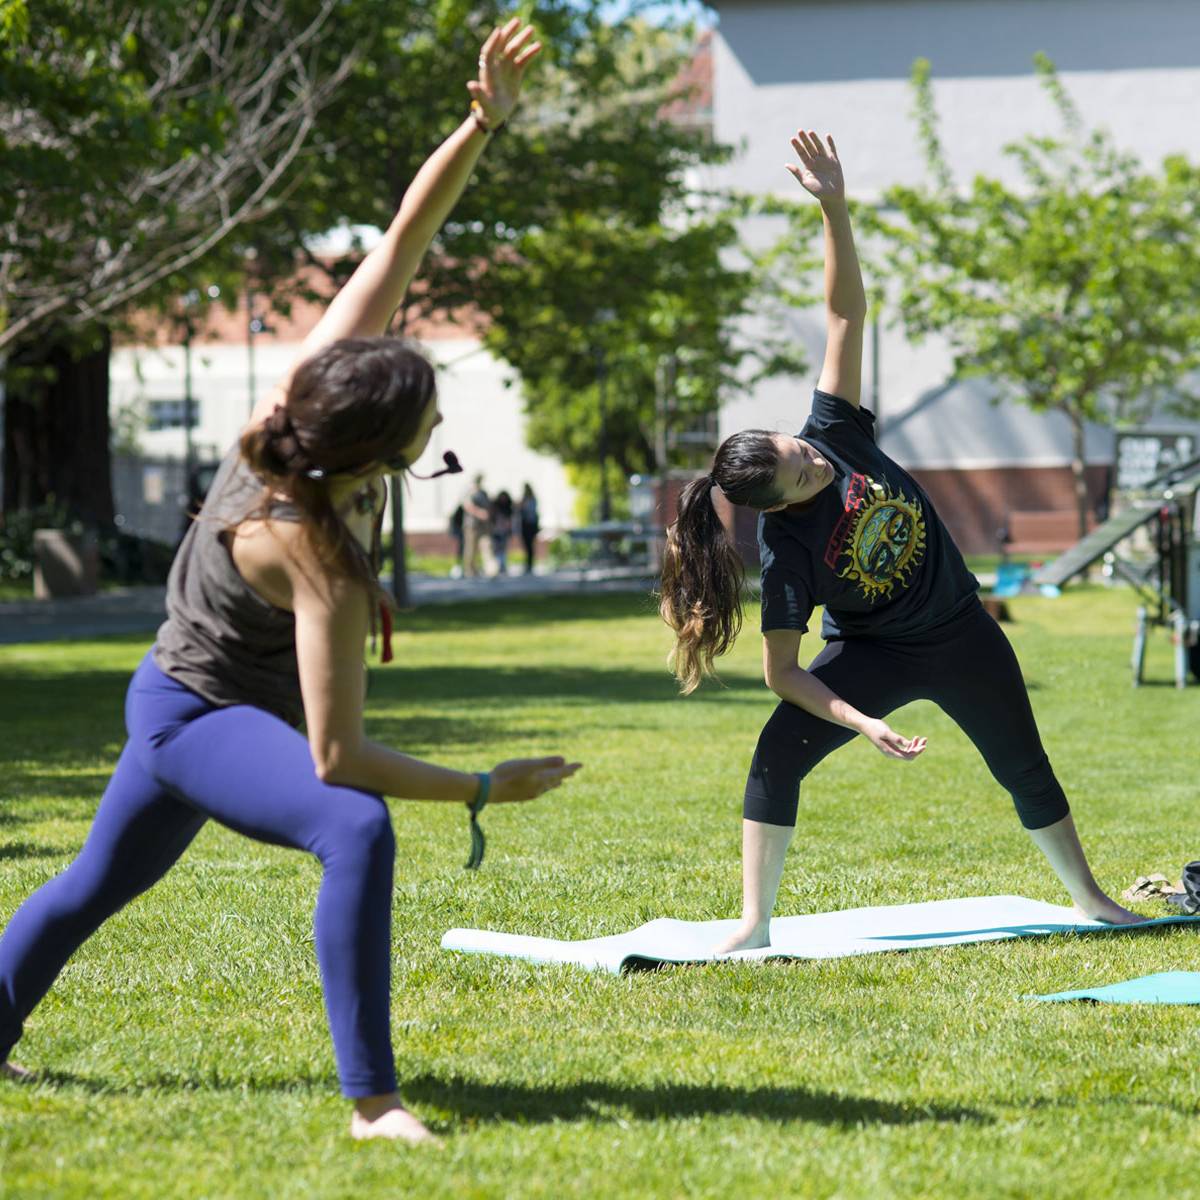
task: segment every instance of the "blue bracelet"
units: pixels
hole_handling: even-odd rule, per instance
[[[469,857],[465,865],[465,869],[477,869],[482,862],[486,843],[483,832],[478,822],[478,815],[487,803],[490,791],[490,773],[478,773],[479,789],[473,801],[469,803],[471,848]]]

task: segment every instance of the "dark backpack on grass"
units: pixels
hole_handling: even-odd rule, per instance
[[[1184,914],[1191,915],[1200,914],[1200,861],[1193,861],[1184,866],[1181,877],[1181,883],[1184,889],[1183,893],[1170,896],[1168,902],[1181,910]]]

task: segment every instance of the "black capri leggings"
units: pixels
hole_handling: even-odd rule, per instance
[[[1011,794],[1023,827],[1034,830],[1056,823],[1068,814],[1069,805],[1042,746],[1019,665],[1004,632],[980,604],[918,642],[853,639],[829,642],[808,669],[834,693],[868,716],[881,718],[912,699],[932,699],[960,726],[982,755],[996,780]],[[851,730],[813,715],[787,702],[781,702],[761,733],[746,785],[744,818],[787,827],[796,823],[800,781],[827,755],[856,736]]]

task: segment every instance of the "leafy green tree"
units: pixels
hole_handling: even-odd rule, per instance
[[[358,61],[353,53],[336,65],[312,61],[337,0],[314,0],[303,13],[288,0],[260,0],[251,11],[239,0],[183,4],[160,0],[0,0],[0,174],[11,183],[0,191],[0,361],[4,363],[3,506],[8,511],[56,500],[97,526],[111,522],[107,369],[110,336],[137,306],[168,305],[187,287],[186,271],[207,260],[209,272],[232,267],[230,234],[270,213],[293,182],[320,108]]]
[[[750,341],[739,334],[739,322],[761,310],[766,283],[753,261],[737,267],[725,261],[738,245],[733,214],[700,216],[686,222],[639,225],[614,215],[569,213],[517,240],[513,253],[488,269],[505,300],[491,311],[485,342],[518,370],[526,399],[529,443],[596,477],[601,459],[610,465],[609,490],[619,489],[631,473],[653,471],[657,465],[655,441],[662,366],[671,362],[671,418],[678,428],[694,425],[715,412],[727,391],[769,374],[799,369],[803,360],[782,334]]]
[[[267,215],[280,201],[323,106],[358,61],[350,54],[335,67],[312,58],[337,6],[336,0],[318,0],[302,15],[289,0],[263,0],[250,15],[238,0],[178,4],[160,0],[42,0],[32,12],[24,0],[0,0],[4,7],[0,91],[0,172],[14,184],[0,192],[0,221],[5,249],[0,258],[0,354],[48,330],[88,331],[161,294],[161,287],[223,243],[236,230]]]
[[[938,331],[949,339],[958,376],[989,376],[1037,412],[1061,411],[1069,420],[1073,436],[1072,465],[1081,535],[1088,525],[1084,423],[1129,419],[1167,395],[1187,400],[1187,376],[1200,362],[1200,312],[1196,290],[1200,267],[1200,170],[1181,157],[1169,157],[1156,172],[1147,170],[1102,130],[1088,131],[1048,57],[1035,58],[1037,72],[1064,125],[1059,138],[1027,136],[1004,147],[1021,172],[1019,187],[978,175],[966,192],[957,191],[938,134],[928,63],[920,59],[914,66],[915,115],[931,178],[926,187],[893,187],[885,197],[900,217],[880,219],[903,325],[914,338]]]

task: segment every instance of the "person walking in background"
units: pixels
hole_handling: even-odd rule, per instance
[[[462,562],[464,575],[471,578],[480,576],[480,553],[483,539],[486,535],[490,524],[490,503],[488,495],[483,486],[483,475],[477,475],[474,480],[473,487],[463,501],[463,547]]]
[[[492,552],[497,564],[497,575],[507,575],[507,561],[509,545],[513,531],[514,503],[507,490],[501,490],[494,499],[491,506],[491,520],[490,533]]]
[[[530,484],[526,482],[519,506],[519,517],[520,535],[526,559],[525,574],[532,573],[534,567],[536,538],[540,528],[538,501]]]
[[[448,524],[448,529],[454,541],[455,549],[455,560],[450,571],[451,578],[461,578],[463,574],[464,544],[464,506],[460,503],[451,514]]]

